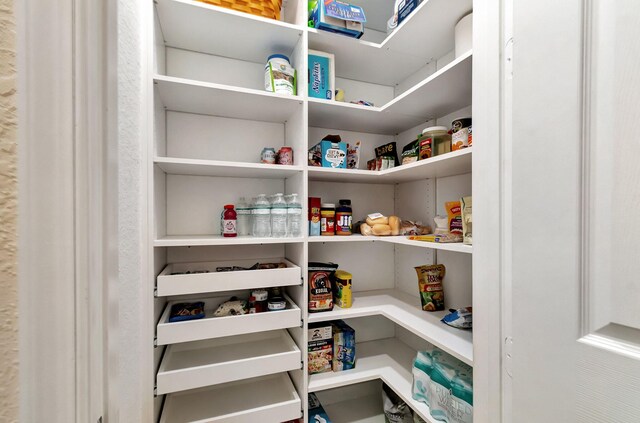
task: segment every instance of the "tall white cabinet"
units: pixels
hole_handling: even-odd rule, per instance
[[[473,247],[459,244],[427,244],[400,237],[309,237],[291,238],[222,238],[218,220],[223,205],[262,194],[299,193],[305,216],[307,197],[321,197],[324,203],[350,198],[356,220],[373,211],[432,224],[434,215],[445,214],[444,203],[472,194],[472,148],[380,172],[366,171],[366,161],[373,158],[374,147],[395,140],[399,150],[427,126],[449,125],[454,118],[472,115],[472,52],[454,55],[454,25],[472,9],[472,0],[425,0],[401,26],[387,36],[386,23],[394,3],[387,0],[351,1],[364,6],[369,21],[362,41],[306,28],[307,1],[286,0],[281,21],[269,20],[189,0],[155,0],[149,49],[153,54],[152,90],[154,109],[150,112],[149,165],[149,264],[154,277],[147,281],[151,318],[147,340],[153,347],[153,412],[160,422],[278,422],[307,417],[307,393],[315,391],[336,422],[356,421],[375,412],[380,402],[380,381],[384,381],[426,421],[433,421],[426,406],[411,399],[411,362],[417,350],[431,344],[474,366],[472,333],[448,327],[439,321],[443,314],[421,311],[414,266],[437,263],[446,265],[445,296],[446,308],[472,306]],[[344,318],[356,331],[358,361],[354,371],[307,375],[307,324]],[[314,314],[307,313],[307,262],[331,261],[353,274],[354,303],[352,308]],[[372,100],[374,107],[307,98],[307,53],[309,49],[333,53],[336,61],[336,86],[346,90],[346,100]],[[360,170],[337,170],[307,166],[307,150],[327,134],[340,134],[344,141],[362,141]],[[287,296],[286,311],[214,318],[211,311],[231,296],[246,297],[252,288],[282,286]],[[263,91],[265,58],[274,53],[287,54],[298,73],[298,95],[284,96]],[[171,274],[225,265],[248,265],[263,261],[286,260],[288,269],[235,273]],[[203,299],[207,318],[168,324],[171,303]],[[259,165],[262,147],[293,147],[294,166]]]

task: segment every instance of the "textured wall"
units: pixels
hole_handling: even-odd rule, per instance
[[[17,120],[16,113],[16,70],[15,47],[15,21],[13,11],[13,0],[0,0],[0,341],[0,413],[0,422],[13,422],[18,420],[18,342],[17,305],[18,301],[17,286],[17,255],[16,251],[17,239],[17,182],[16,137]]]

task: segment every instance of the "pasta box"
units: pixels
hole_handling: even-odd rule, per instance
[[[318,0],[313,5],[309,18],[314,28],[345,35],[356,38],[360,38],[364,32],[364,24],[366,21],[364,11],[361,7],[337,0]]]
[[[323,322],[321,323],[309,324],[308,333],[308,366],[309,374],[314,374],[328,372],[332,372],[333,345],[332,324]]]

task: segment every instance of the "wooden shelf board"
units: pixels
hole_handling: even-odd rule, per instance
[[[440,321],[446,312],[428,312],[421,309],[420,298],[411,296],[396,290],[377,290],[373,291],[357,292],[353,294],[353,306],[345,309],[335,306],[331,312],[311,313],[308,318],[309,323],[378,315],[382,315],[469,365],[473,365],[473,343],[472,332],[451,327],[446,325]]]

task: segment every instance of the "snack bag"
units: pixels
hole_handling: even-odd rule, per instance
[[[357,140],[354,144],[348,143],[347,146],[347,169],[358,169],[359,165],[360,155],[360,150],[361,142]]]
[[[454,233],[462,235],[463,231],[462,224],[461,209],[461,205],[460,201],[453,201],[451,202],[446,202],[445,207],[448,216],[448,220],[449,232]]]
[[[422,309],[426,311],[439,311],[444,310],[444,302],[443,281],[445,274],[445,266],[441,264],[437,264],[435,265],[427,265],[415,267],[417,273]]]

